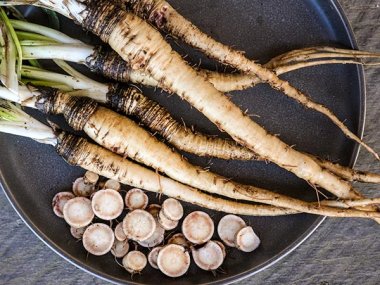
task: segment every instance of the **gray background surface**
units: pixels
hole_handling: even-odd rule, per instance
[[[237,284],[380,284],[380,227],[372,221],[357,219],[327,219],[317,231],[302,245],[275,265],[260,273]],[[0,284],[104,284],[106,283],[78,269],[62,259],[50,250],[24,225],[1,192],[0,201]],[[359,46],[362,50],[380,51],[380,0],[340,0],[351,23],[357,38]],[[366,68],[367,90],[367,121],[365,133],[365,141],[379,151],[380,147],[380,69]],[[368,154],[361,151],[357,165],[357,169],[376,171],[380,173],[380,164],[375,162]],[[380,186],[359,184],[355,186],[364,193],[373,196],[380,191]]]

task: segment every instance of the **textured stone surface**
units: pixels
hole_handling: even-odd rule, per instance
[[[380,228],[374,222],[354,219],[347,220],[333,219],[327,219],[322,225],[308,240],[292,253],[275,265],[260,273],[236,284],[366,284],[380,284]],[[3,193],[0,194],[0,284],[103,284],[107,283],[78,269],[62,259],[51,251],[36,237],[29,230],[17,216],[7,201]],[[380,50],[380,0],[341,0],[344,9],[353,26],[360,48],[367,50]],[[380,101],[380,69],[366,69],[367,83],[367,100],[368,108],[365,140],[376,149],[380,149]],[[380,165],[373,162],[373,158],[361,151],[358,162],[357,168],[380,172]],[[371,185],[357,185],[358,189],[369,195],[379,193],[380,187]]]

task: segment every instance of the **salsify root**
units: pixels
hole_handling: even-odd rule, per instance
[[[348,129],[346,125],[330,110],[322,104],[314,102],[306,95],[299,90],[289,84],[289,82],[282,80],[272,71],[245,57],[243,53],[235,50],[215,40],[211,37],[207,35],[189,21],[179,14],[169,3],[164,0],[124,0],[123,2],[127,9],[131,10],[139,16],[147,20],[160,29],[162,29],[181,39],[188,44],[200,50],[208,56],[252,76],[256,76],[260,78],[262,82],[270,84],[273,88],[282,92],[287,96],[295,100],[307,108],[309,108],[321,113],[328,117],[347,137],[361,145],[368,151],[375,156],[376,160],[380,160],[379,155],[369,146],[361,140],[358,136]]]

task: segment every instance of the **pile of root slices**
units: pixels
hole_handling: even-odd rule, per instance
[[[225,246],[236,248],[244,252],[253,252],[260,244],[260,240],[251,227],[246,225],[245,221],[239,216],[228,214],[218,222],[217,231],[220,240],[212,240],[215,230],[214,222],[207,213],[200,211],[194,211],[184,217],[184,209],[178,200],[171,198],[165,199],[162,204],[149,204],[149,198],[142,189],[135,188],[125,191],[117,181],[109,180],[100,182],[97,174],[87,171],[85,175],[74,182],[72,192],[60,192],[55,195],[52,202],[53,211],[58,217],[63,218],[70,227],[71,235],[76,239],[81,240],[86,251],[92,255],[99,256],[111,253],[121,265],[131,274],[141,273],[147,264],[170,277],[180,277],[187,272],[191,263],[191,255],[194,262],[200,269],[208,271],[215,271],[222,266],[223,262],[227,255]],[[138,248],[149,248],[149,253],[147,256]],[[182,232],[174,233],[178,227]]]

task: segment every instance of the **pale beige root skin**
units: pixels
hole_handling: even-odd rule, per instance
[[[204,114],[222,130],[226,131],[238,142],[252,150],[260,156],[273,162],[302,178],[331,192],[342,199],[360,198],[352,189],[350,185],[331,173],[322,169],[315,161],[291,148],[276,137],[269,134],[261,127],[247,116],[223,94],[215,89],[213,85],[198,75],[191,67],[184,63],[180,56],[172,50],[159,33],[134,15],[126,13],[124,19],[120,21],[113,31],[110,36],[109,43],[125,60],[129,60],[133,68],[147,70],[154,77],[190,103]],[[132,36],[133,41],[129,41]]]
[[[380,161],[379,155],[373,149],[363,142],[340,121],[333,112],[321,104],[313,102],[309,97],[292,86],[286,81],[279,79],[275,73],[265,68],[252,60],[246,58],[242,52],[233,49],[215,40],[201,31],[194,25],[183,17],[168,3],[162,0],[147,0],[138,2],[134,7],[134,11],[141,16],[145,16],[149,21],[166,30],[178,37],[188,44],[200,50],[208,56],[216,59],[222,63],[233,67],[247,74],[258,77],[264,82],[269,84],[274,88],[284,93],[284,94],[300,103],[307,108],[313,109],[327,116],[334,124],[338,126],[347,137],[362,145],[366,149],[376,157]],[[172,81],[162,85],[172,88]],[[151,73],[155,79],[162,81],[162,80]],[[127,0],[126,3],[131,2],[137,2]],[[130,22],[131,26],[134,24]],[[112,43],[112,36],[110,41]]]

